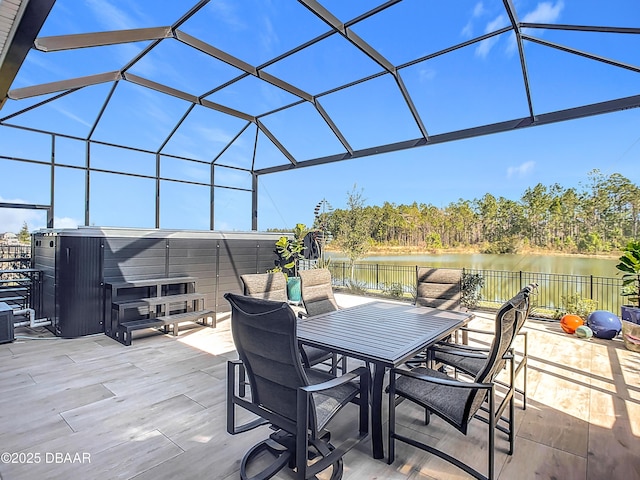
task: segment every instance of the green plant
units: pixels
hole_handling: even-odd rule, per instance
[[[555,314],[556,318],[560,318],[565,314],[575,314],[586,320],[590,313],[597,309],[597,301],[590,299],[583,299],[579,293],[576,293],[561,297],[561,307]]]
[[[401,298],[404,294],[404,289],[402,284],[398,282],[393,282],[385,285],[384,282],[381,286],[382,292],[386,295],[388,295],[394,298]]]
[[[363,294],[367,292],[366,284],[365,282],[356,280],[357,279],[347,279],[346,284],[347,289],[350,293],[357,294]]]
[[[484,278],[479,274],[463,273],[461,283],[462,294],[461,303],[466,307],[470,309],[477,308],[482,296],[480,291],[484,286]]]
[[[331,265],[331,257],[324,257],[324,255],[317,259],[316,266],[315,264],[316,268],[322,268],[329,269]]]
[[[275,244],[275,248],[274,252],[278,257],[275,261],[275,267],[268,272],[282,272],[287,276],[297,276],[299,260],[303,257],[303,253],[305,248],[304,243],[304,238],[307,229],[305,225],[298,223],[294,229],[294,234],[293,238],[285,236],[281,236]]]
[[[628,297],[630,301],[640,308],[640,241],[631,241],[624,247],[622,256],[619,259],[620,263],[616,267],[619,271],[623,273],[623,290],[622,295]]]

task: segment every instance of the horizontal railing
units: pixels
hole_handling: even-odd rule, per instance
[[[0,243],[0,258],[29,258],[31,255],[31,246],[23,244],[6,244]]]
[[[618,314],[623,303],[621,278],[578,275],[542,273],[519,271],[508,271],[469,269],[462,269],[465,274],[475,274],[482,277],[484,284],[480,291],[480,307],[497,308],[503,303],[508,300],[524,286],[530,283],[537,283],[539,288],[533,303],[534,308],[545,317],[563,308],[563,300],[571,297],[586,300],[592,300],[593,309],[602,309]],[[355,264],[352,281],[350,268],[347,262],[334,262],[329,266],[332,276],[333,285],[337,287],[345,287],[353,290],[366,291],[410,298],[415,297],[416,285],[416,266],[376,264]]]

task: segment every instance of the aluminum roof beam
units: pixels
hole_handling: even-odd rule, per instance
[[[428,132],[417,110],[411,97],[398,73],[397,68],[387,59],[352,30],[344,24],[315,0],[298,0],[307,8],[366,55],[394,77],[398,88],[408,107],[420,131],[426,140],[428,137]],[[388,4],[381,6],[370,14],[376,13],[396,2],[388,2]],[[359,20],[367,17],[362,16]]]
[[[517,130],[523,128],[544,125],[630,109],[640,107],[640,95],[587,105],[569,109],[537,115],[535,121],[527,117],[442,134],[432,135],[428,142],[421,138],[359,150],[352,153],[345,153],[298,162],[295,167],[299,168],[312,166],[403,150],[418,147],[443,143],[498,133]],[[260,175],[274,173],[291,169],[292,167],[285,165],[256,170],[256,174]]]
[[[33,44],[53,5],[56,0],[23,0],[19,2],[12,0],[3,0],[0,4],[1,11],[11,15],[7,17],[14,20],[3,24],[2,29],[8,31],[4,46],[0,54],[0,110],[6,101],[8,91]]]
[[[44,52],[51,52],[120,44],[156,40],[173,37],[173,33],[171,27],[156,27],[152,28],[148,28],[102,32],[36,38],[34,45],[34,49]]]
[[[9,98],[17,100],[59,92],[76,89],[108,82],[112,82],[120,79],[122,74],[118,71],[112,71],[99,74],[59,81],[43,84],[11,90],[8,94]]]

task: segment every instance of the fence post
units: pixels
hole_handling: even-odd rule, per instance
[[[591,275],[589,276],[590,280],[590,299],[593,300],[593,275]]]
[[[375,288],[378,289],[379,289],[379,264],[377,263],[374,265],[376,266],[375,273]]]

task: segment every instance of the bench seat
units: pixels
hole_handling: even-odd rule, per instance
[[[194,322],[202,318],[215,314],[215,311],[210,309],[205,309],[194,311],[181,313],[146,319],[142,319],[119,323],[118,329],[117,340],[127,346],[131,345],[131,335],[133,331],[143,329],[164,327],[172,325],[173,333],[174,336],[178,335],[178,324],[182,322]],[[213,328],[215,325],[215,316],[213,316]]]
[[[195,301],[204,300],[205,295],[200,293],[188,293],[186,294],[169,295],[165,296],[142,298],[134,300],[116,301],[112,303],[113,308],[117,308],[120,313],[127,309],[133,308],[150,307],[161,305],[167,305]]]

